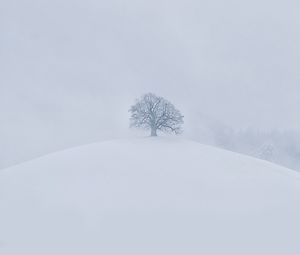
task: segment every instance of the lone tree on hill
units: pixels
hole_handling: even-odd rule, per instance
[[[181,124],[183,124],[183,120],[184,116],[176,109],[172,103],[161,97],[159,97],[152,93],[148,93],[143,96],[131,107],[129,111],[131,114],[130,123],[130,127],[135,127],[144,129],[151,130],[151,136],[157,136],[157,130],[161,130],[160,131],[178,134],[182,132]]]

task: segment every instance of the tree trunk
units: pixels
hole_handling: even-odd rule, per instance
[[[153,136],[157,136],[157,129],[153,128],[151,128],[151,134],[152,138]]]

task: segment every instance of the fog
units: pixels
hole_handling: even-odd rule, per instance
[[[169,99],[185,116],[184,137],[242,152],[246,145],[222,146],[217,142],[216,135],[228,139],[236,144],[241,141],[236,134],[250,129],[263,131],[267,140],[279,139],[293,142],[293,162],[299,162],[300,154],[298,139],[300,124],[300,86],[300,31],[299,1],[261,0],[246,1],[232,0],[227,1],[165,0],[140,1],[134,0],[87,0],[83,1],[75,0],[5,0],[0,3],[0,116],[0,168],[6,167],[50,152],[97,141],[137,135],[128,128],[128,109],[137,97],[150,91]],[[290,163],[277,162],[300,170],[300,163]],[[266,143],[261,137],[254,147]],[[222,135],[224,130],[231,130],[231,135]],[[250,135],[246,135],[245,144],[249,144]],[[270,136],[276,130],[276,136]],[[290,154],[285,151],[282,155]]]

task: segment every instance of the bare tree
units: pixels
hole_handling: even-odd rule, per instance
[[[184,116],[175,108],[173,104],[161,97],[159,97],[152,93],[148,93],[143,96],[131,107],[129,111],[131,112],[130,125],[132,127],[142,128],[147,130],[151,130],[151,136],[157,136],[157,130],[167,132],[178,134],[182,132],[181,124],[183,124],[183,120]]]

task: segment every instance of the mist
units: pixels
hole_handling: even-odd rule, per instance
[[[278,140],[278,134],[272,136],[274,130],[280,134],[280,140],[292,141],[293,153],[285,149],[277,158],[284,158],[288,155],[294,155],[284,165],[300,170],[299,144],[297,139],[300,127],[299,108],[300,80],[299,69],[300,63],[299,2],[290,0],[284,1],[257,0],[245,2],[235,0],[225,1],[177,1],[157,0],[152,1],[118,0],[107,1],[33,0],[29,1],[11,0],[0,3],[0,114],[1,118],[0,135],[0,167],[2,168],[52,152],[88,143],[137,135],[135,131],[129,130],[128,109],[135,99],[145,93],[152,92],[162,96],[174,103],[185,116],[184,136],[198,141],[249,154],[251,139],[238,139],[237,133],[247,129],[264,131],[266,140]],[[235,146],[221,145],[216,137],[228,138]],[[256,147],[264,143],[265,139],[260,139]],[[231,130],[229,136],[226,130]]]

